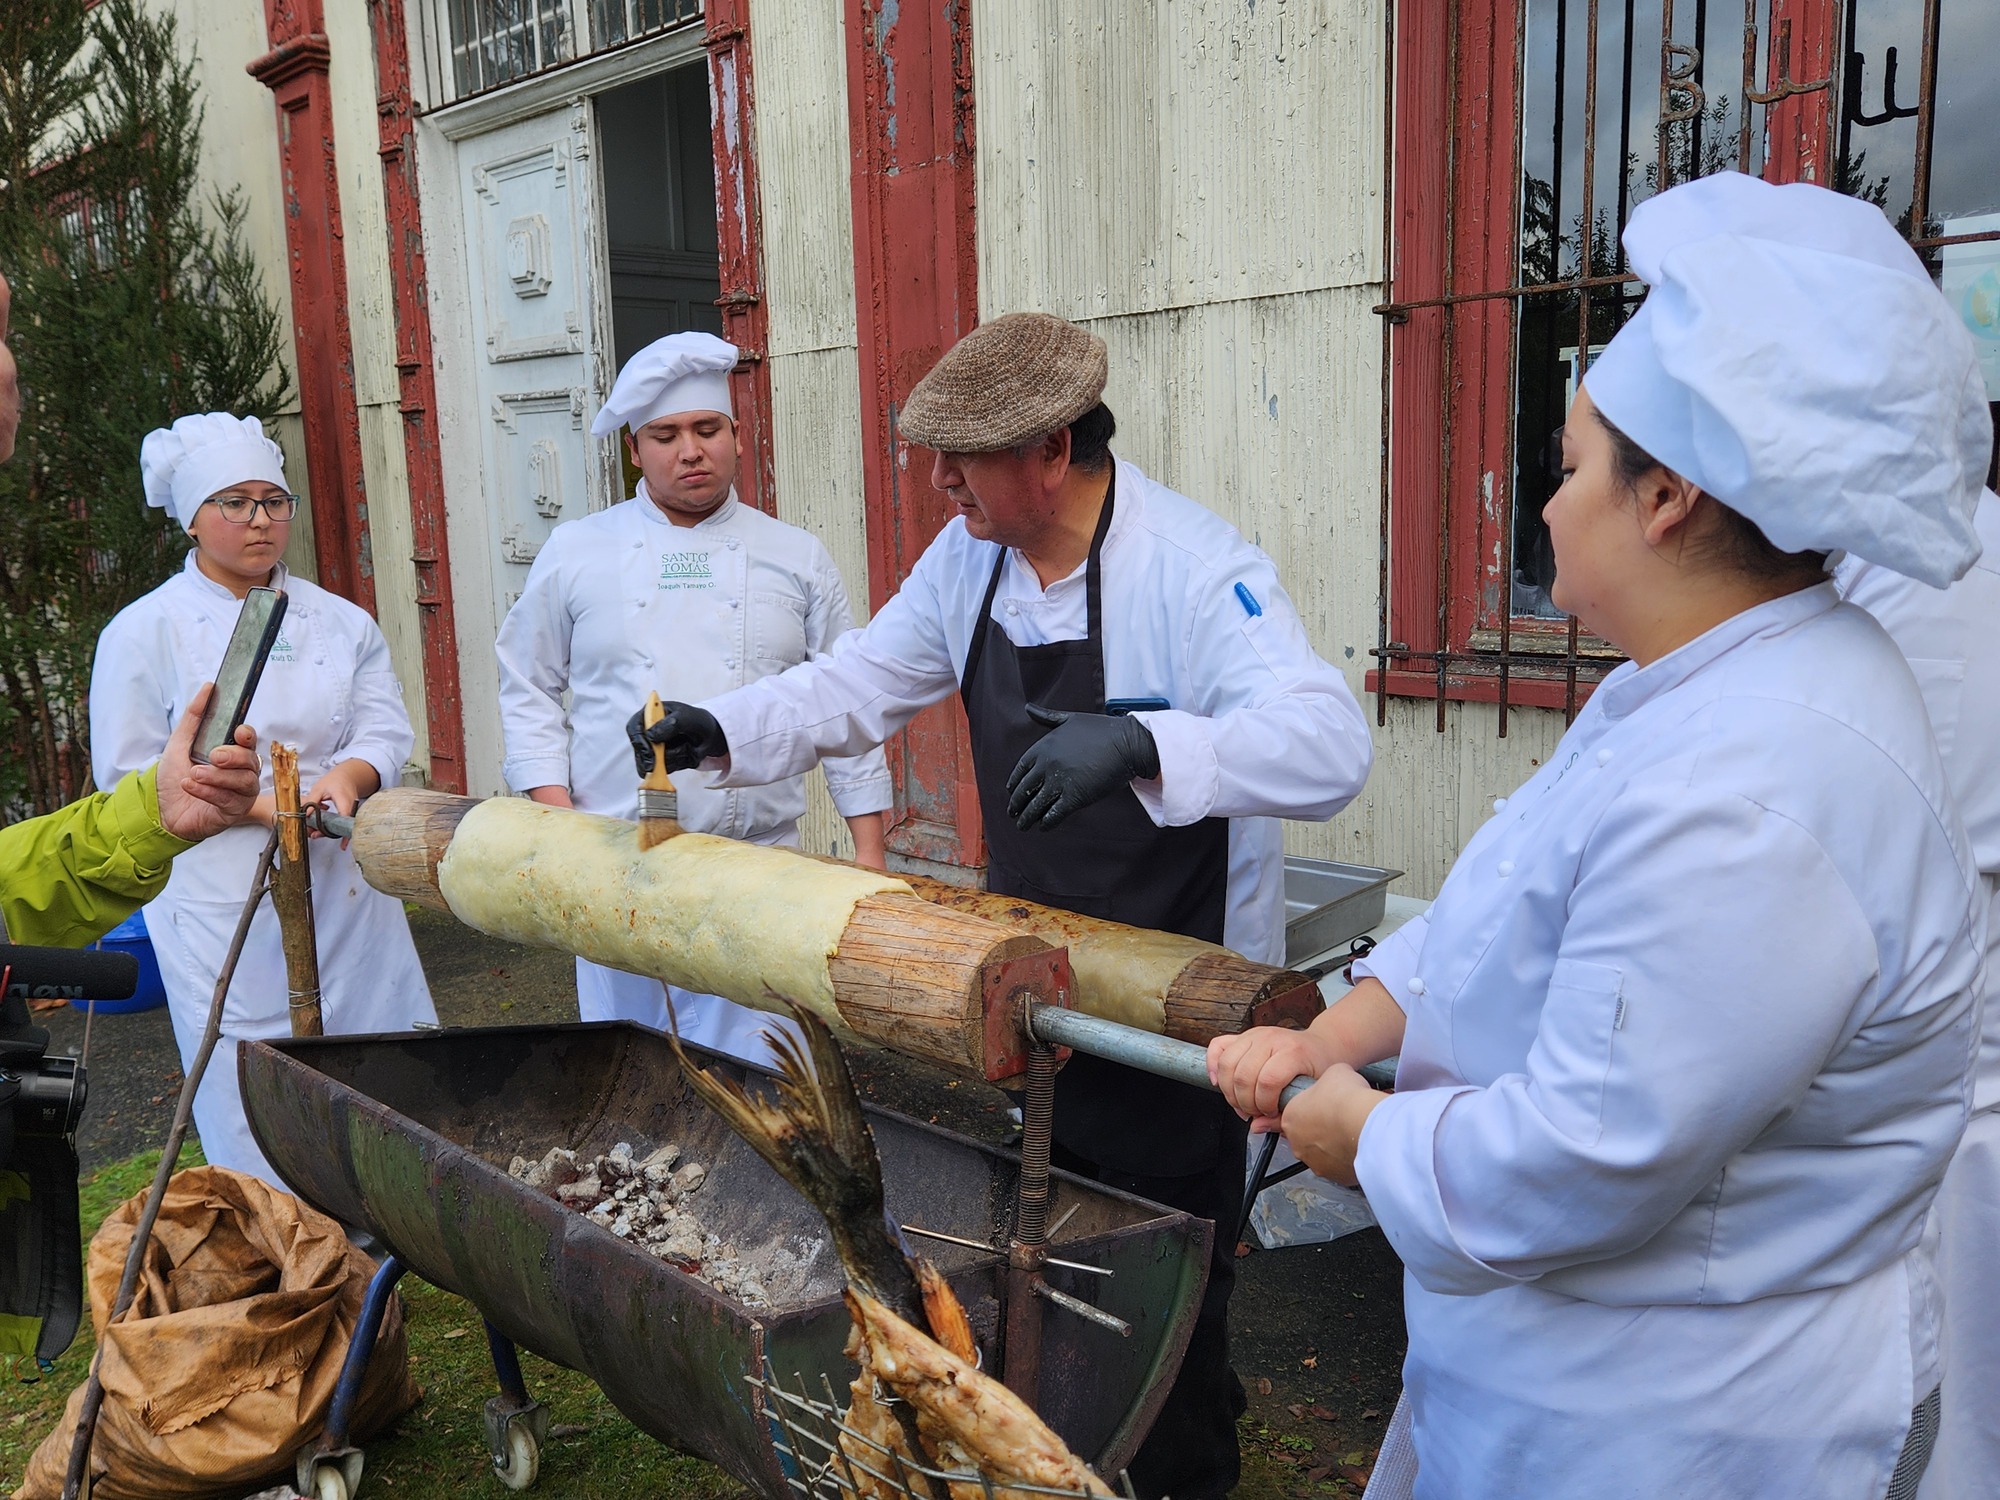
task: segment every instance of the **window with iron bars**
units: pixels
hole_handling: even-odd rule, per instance
[[[462,100],[568,63],[655,35],[703,16],[702,0],[432,0],[426,11],[425,46],[432,108]]]
[[[1450,698],[1494,702],[1503,736],[1510,704],[1574,709],[1619,656],[1548,602],[1552,562],[1540,511],[1556,487],[1553,442],[1582,373],[1644,296],[1625,264],[1619,235],[1634,205],[1671,184],[1724,169],[1824,184],[1875,202],[1911,240],[1976,339],[1991,399],[2000,404],[2000,68],[2000,4],[1973,0],[1408,0],[1395,8],[1387,139],[1393,202],[1385,223],[1383,552],[1379,640],[1370,684],[1378,694],[1434,697],[1440,730]]]

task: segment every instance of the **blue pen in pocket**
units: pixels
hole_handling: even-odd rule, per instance
[[[1257,600],[1244,582],[1237,582],[1233,590],[1249,617],[1254,618],[1260,617],[1263,611]]]

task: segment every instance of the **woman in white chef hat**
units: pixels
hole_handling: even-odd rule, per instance
[[[296,747],[307,803],[325,801],[344,813],[382,785],[396,785],[414,736],[382,633],[366,611],[288,572],[281,559],[298,501],[286,488],[282,455],[255,419],[208,412],[184,417],[146,436],[140,451],[146,503],[173,513],[194,541],[182,571],[118,613],[99,639],[89,696],[93,774],[101,786],[156,758],[192,694],[216,672],[248,589],[265,584],[287,592],[287,611],[248,714],[266,740]],[[398,1031],[436,1016],[400,903],[366,886],[353,856],[335,840],[317,839],[309,846],[327,1033]],[[266,839],[274,809],[267,789],[247,822],[178,857],[166,890],[145,908],[185,1066],[199,1046],[217,977]],[[222,1038],[194,1104],[194,1120],[208,1161],[280,1182],[250,1135],[241,1106],[233,1044],[239,1039],[289,1035],[288,988],[277,918],[266,902],[254,920],[225,1005]]]
[[[1285,1137],[1316,1172],[1360,1185],[1406,1268],[1406,1392],[1369,1493],[1433,1497],[1788,1496],[1865,1500],[1914,1492],[1938,1413],[1935,1280],[1919,1231],[1967,1115],[1985,905],[1915,681],[1890,637],[1825,578],[1827,554],[1840,550],[1943,587],[1978,556],[1971,516],[1992,439],[1971,345],[1918,261],[1875,207],[1808,185],[1777,187],[1731,173],[1678,187],[1635,211],[1624,244],[1650,296],[1585,377],[1563,435],[1565,483],[1546,509],[1556,559],[1555,600],[1632,657],[1602,683],[1548,762],[1469,841],[1429,912],[1356,966],[1358,985],[1303,1033],[1256,1032],[1211,1044],[1210,1070],[1242,1112],[1268,1117],[1295,1073],[1321,1078],[1282,1113]],[[1401,1052],[1396,1093],[1373,1093],[1352,1067]]]

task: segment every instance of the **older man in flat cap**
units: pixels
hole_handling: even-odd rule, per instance
[[[1092,915],[1224,943],[1259,961],[1284,959],[1281,818],[1326,820],[1357,794],[1371,763],[1369,733],[1342,676],[1314,653],[1270,560],[1219,517],[1112,456],[1105,344],[1055,316],[1012,313],[971,332],[915,388],[899,422],[903,435],[938,451],[930,478],[959,508],[896,595],[828,656],[693,707],[678,703],[652,732],[674,766],[713,766],[726,786],[791,776],[816,758],[878,744],[927,705],[957,691],[965,707],[990,854],[988,889]],[[1141,1493],[1194,1500],[1226,1494],[1239,1474],[1234,1425],[1243,1394],[1228,1366],[1226,1314],[1244,1175],[1245,1126],[1216,1096],[1078,1054],[1058,1077],[1057,1163],[1213,1220],[1219,1227],[1207,1296],[1180,1376],[1130,1472]],[[651,744],[635,721],[628,729],[643,759]]]
[[[825,652],[854,625],[842,579],[824,546],[813,535],[742,504],[733,493],[740,451],[728,380],[739,356],[736,346],[706,333],[686,332],[658,339],[628,360],[591,429],[599,437],[623,432],[641,478],[633,499],[556,528],[537,557],[522,596],[509,612],[496,640],[507,781],[536,801],[629,819],[637,812],[637,782],[617,735],[626,714],[655,690],[665,697],[707,696],[774,674]],[[678,779],[678,819],[687,829],[768,844],[797,844],[809,759],[796,770],[749,790],[721,789],[699,774]],[[891,802],[891,782],[879,749],[826,763],[827,784],[864,864],[882,864],[882,812]],[[774,1060],[764,1033],[783,1022],[722,998],[675,991],[672,1017],[684,1039],[757,1063]],[[663,1029],[669,1025],[666,988],[657,980],[578,960],[579,1009],[584,1020],[626,1019]]]

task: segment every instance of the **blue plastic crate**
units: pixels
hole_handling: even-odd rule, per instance
[[[168,1003],[159,963],[141,909],[92,946],[105,951],[132,953],[140,963],[138,987],[130,998],[118,1001],[97,1001],[95,1008],[99,1014],[129,1014],[156,1009]],[[89,1009],[87,1002],[72,1000],[70,1005],[79,1010]]]

